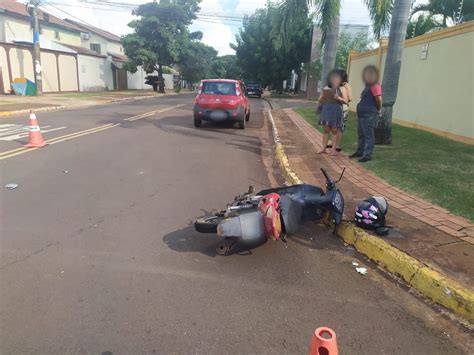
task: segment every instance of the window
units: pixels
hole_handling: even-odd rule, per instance
[[[236,87],[235,83],[231,82],[204,82],[203,85],[202,89],[202,93],[206,94],[223,95],[236,95]]]
[[[95,52],[99,54],[101,53],[101,44],[97,43],[91,43],[90,45],[90,49]]]
[[[60,40],[60,35],[59,31],[55,31],[55,38],[56,40]]]

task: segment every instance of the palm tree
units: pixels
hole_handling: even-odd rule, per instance
[[[470,21],[474,19],[474,0],[429,0],[429,3],[416,5],[413,9],[412,14],[423,13],[435,18],[438,17],[441,19],[442,26],[446,27],[460,23]]]
[[[437,21],[434,17],[430,15],[426,16],[422,14],[415,19],[409,19],[406,35],[406,39],[412,38],[427,33],[443,28],[442,22]]]
[[[386,59],[382,84],[383,88],[383,117],[380,121],[376,131],[376,144],[391,144],[392,140],[392,134],[391,130],[392,122],[392,112],[397,96],[402,57],[408,21],[410,14],[412,0],[395,0],[393,6],[389,37]]]
[[[318,24],[321,29],[322,33],[321,43],[324,47],[321,78],[325,78],[330,70],[334,67],[339,33],[339,19],[341,4],[341,0],[283,0],[281,4],[282,22],[280,27],[281,41],[284,47],[286,38],[285,33],[291,31],[292,22],[299,16],[303,15],[308,16],[313,12],[318,20]],[[392,6],[392,0],[362,0],[367,7],[372,21],[375,39],[379,39],[382,33],[388,28]]]

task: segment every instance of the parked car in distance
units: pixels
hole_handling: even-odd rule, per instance
[[[201,81],[198,93],[196,97],[193,111],[194,113],[194,123],[196,127],[200,127],[203,121],[219,122],[228,121],[238,122],[239,129],[244,129],[246,123],[250,118],[250,106],[249,101],[245,93],[245,87],[239,80],[219,79],[207,79]]]
[[[250,83],[246,85],[246,92],[247,96],[256,96],[260,98],[261,98],[263,93],[263,89],[261,88],[260,84],[254,83]]]

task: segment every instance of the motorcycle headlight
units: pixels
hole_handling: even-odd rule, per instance
[[[339,213],[343,214],[344,208],[344,199],[342,194],[338,189],[334,195],[334,197],[332,203],[335,208]]]

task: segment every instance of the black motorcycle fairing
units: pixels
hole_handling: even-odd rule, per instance
[[[327,209],[331,206],[332,194],[325,194],[321,188],[316,186],[305,184],[287,186],[263,190],[257,194],[261,196],[270,193],[277,193],[283,196],[289,196],[294,200],[300,203],[302,208],[302,220],[319,220],[323,218]]]
[[[282,195],[280,205],[281,217],[284,231],[287,235],[291,235],[297,232],[299,228],[303,213],[303,208],[302,204],[294,199],[288,195]]]
[[[303,184],[298,185],[286,186],[262,190],[256,194],[260,196],[266,195],[270,193],[277,193],[281,195],[291,194],[308,200],[315,200],[319,198],[325,194],[323,190],[319,187],[313,185]]]

